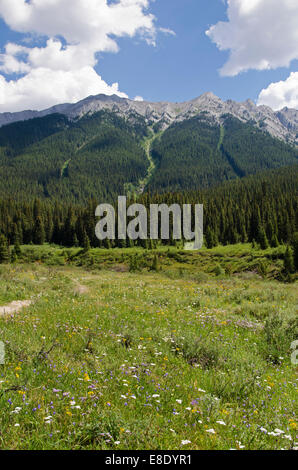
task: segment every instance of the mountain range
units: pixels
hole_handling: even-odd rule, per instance
[[[241,103],[229,100],[225,102],[211,93],[206,93],[198,98],[182,103],[133,101],[115,96],[98,95],[89,97],[75,104],[62,104],[43,111],[29,111],[0,114],[0,197],[26,200],[32,198],[55,199],[78,203],[94,198],[109,201],[122,194],[135,195],[148,191],[155,192],[194,190],[217,185],[227,181],[282,167],[293,167],[297,172],[298,144],[298,111],[285,108],[277,113],[265,106],[256,106],[251,100]]]
[[[224,115],[229,114],[244,122],[253,122],[261,128],[267,131],[273,136],[290,143],[298,144],[298,111],[286,107],[279,111],[273,111],[270,107],[262,105],[258,107],[251,99],[241,103],[231,100],[223,101],[211,92],[208,92],[190,101],[180,103],[135,101],[119,97],[115,95],[110,96],[104,95],[90,96],[74,104],[62,104],[40,111],[29,110],[13,113],[0,113],[0,126],[16,122],[45,116],[57,113],[65,115],[70,119],[76,119],[88,114],[93,114],[102,110],[108,110],[125,117],[132,113],[142,116],[150,124],[160,122],[163,129],[165,129],[175,122],[180,122],[195,116],[199,113],[206,112],[220,123]]]

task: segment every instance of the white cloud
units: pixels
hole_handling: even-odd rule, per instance
[[[115,93],[121,96],[128,96],[119,91],[117,83],[110,86],[97,74],[94,68],[97,63],[97,52],[118,52],[116,39],[122,37],[134,37],[137,33],[150,44],[154,44],[157,32],[154,16],[147,12],[150,0],[120,0],[112,2],[108,0],[36,0],[0,0],[0,15],[9,27],[16,32],[47,38],[46,46],[40,47],[29,47],[9,42],[0,56],[0,71],[6,75],[17,74],[17,78],[10,80],[0,74],[0,111],[18,111],[27,108],[41,109],[62,102],[74,102],[91,94],[104,93],[110,95]]]
[[[116,94],[123,97],[127,97],[127,95],[119,91],[117,82],[111,86],[105,83],[92,67],[87,66],[80,69],[67,71],[59,70],[54,70],[40,67],[32,70],[26,75],[18,80],[7,82],[4,77],[0,75],[0,111],[4,112],[8,110],[15,111],[19,111],[27,109],[43,109],[59,103],[72,102],[76,102],[83,98],[90,95],[94,95],[103,93],[109,95]]]
[[[290,74],[287,80],[274,83],[271,83],[267,88],[262,90],[259,96],[258,103],[260,105],[265,105],[269,106],[275,110],[281,109],[285,107],[291,108],[298,109],[298,72],[294,72]]]
[[[211,27],[206,33],[220,50],[230,50],[230,56],[227,62],[221,69],[221,75],[228,76],[234,76],[249,69],[264,70],[272,69],[283,66],[289,66],[292,60],[298,59],[298,0],[227,0],[228,10],[228,22],[221,21]]]
[[[144,101],[143,97],[139,96],[136,96],[134,99],[134,101],[143,102]]]

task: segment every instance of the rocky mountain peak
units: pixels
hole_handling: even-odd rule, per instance
[[[76,119],[88,114],[92,114],[104,109],[112,111],[125,118],[140,114],[149,124],[159,122],[164,129],[168,127],[173,123],[189,119],[203,112],[215,121],[221,124],[223,115],[230,114],[244,122],[253,122],[263,130],[280,139],[298,145],[298,110],[285,108],[276,112],[267,106],[257,106],[253,101],[249,99],[242,103],[231,100],[224,101],[211,92],[207,92],[192,100],[180,103],[135,101],[115,95],[103,95],[89,96],[75,104],[61,104],[43,111],[27,111],[15,113],[6,113],[0,114],[0,126],[15,122],[44,116],[55,113],[63,114],[72,119]]]

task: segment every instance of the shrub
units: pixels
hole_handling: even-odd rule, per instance
[[[219,362],[219,351],[217,345],[213,343],[206,338],[200,338],[189,335],[184,339],[173,340],[177,350],[181,351],[184,358],[189,364],[193,366],[197,364],[205,369],[209,369],[217,366]]]

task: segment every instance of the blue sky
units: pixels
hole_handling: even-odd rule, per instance
[[[249,98],[260,104],[267,104],[277,109],[286,106],[298,108],[298,4],[297,0],[144,0],[88,0],[56,0],[54,7],[52,0],[0,0],[0,111],[16,111],[29,108],[40,109],[62,102],[76,101],[88,95],[102,92],[109,94],[115,93],[133,99],[137,96],[150,101],[182,101],[191,99],[210,90],[223,99],[245,100]]]
[[[211,91],[223,99],[233,99],[239,101],[250,99],[257,100],[260,91],[272,82],[286,79],[290,73],[288,68],[266,71],[251,71],[241,74],[236,77],[220,77],[218,70],[227,60],[229,53],[224,51],[220,52],[205,34],[209,26],[227,18],[225,4],[220,0],[157,0],[152,6],[152,11],[158,19],[158,24],[171,29],[176,32],[176,37],[170,36],[166,37],[159,35],[156,48],[152,48],[140,41],[122,40],[118,42],[121,49],[118,54],[102,54],[103,60],[99,67],[104,78],[109,82],[119,80],[122,89],[131,96],[142,95],[146,100],[159,101],[157,100],[176,101],[189,100],[207,91]],[[298,70],[298,61],[290,68]]]

